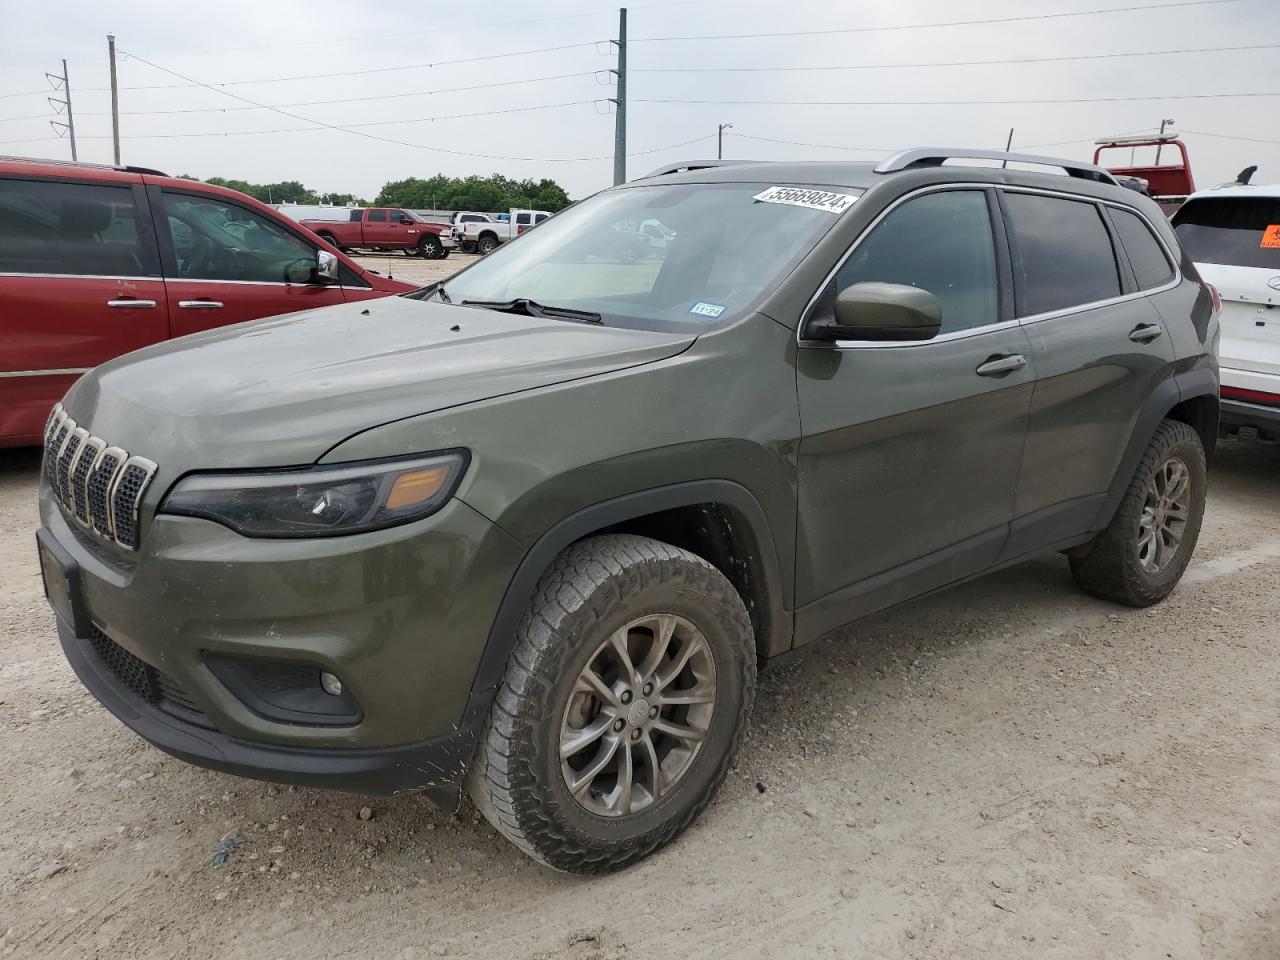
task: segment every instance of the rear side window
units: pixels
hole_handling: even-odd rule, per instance
[[[153,247],[142,241],[131,187],[46,181],[0,180],[0,273],[26,273],[119,277],[159,276]]]
[[[1173,221],[1176,234],[1182,249],[1196,262],[1280,270],[1280,198],[1226,197],[1210,197],[1190,201],[1177,212]]]
[[[1015,254],[1013,258],[1019,316],[1025,317],[1069,308],[1118,297],[1121,292],[1118,268],[1110,237],[1097,206],[1093,203],[1040,195],[1006,192],[1004,199]]]
[[[884,282],[908,285],[929,291],[942,302],[942,333],[989,325],[999,320],[994,241],[985,193],[970,189],[927,194],[909,201],[888,214],[858,246],[836,274],[836,291],[859,282]]]
[[[1173,277],[1174,271],[1162,247],[1145,221],[1139,215],[1112,206],[1109,211],[1122,245],[1132,266],[1139,290],[1147,290],[1162,285]]]

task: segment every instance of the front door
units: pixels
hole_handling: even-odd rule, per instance
[[[168,320],[155,237],[145,211],[146,199],[139,186],[7,178],[0,180],[0,345],[0,445],[39,441],[49,411],[83,372],[119,355],[168,338]]]
[[[1175,351],[1160,316],[1144,292],[1166,286],[1175,279],[1174,267],[1146,224],[1134,213],[1081,199],[1044,193],[1007,190],[1002,195],[1011,246],[1018,315],[1031,344],[1031,357],[1038,376],[1030,416],[1024,461],[1014,506],[1014,524],[1007,555],[1010,559],[1085,533],[1095,524],[1149,398],[1171,371]]]
[[[798,392],[803,433],[799,453],[799,537],[796,582],[798,638],[808,640],[853,618],[980,571],[994,562],[1007,535],[1034,377],[1025,336],[1000,296],[1006,261],[993,226],[994,195],[984,189],[950,189],[919,194],[900,203],[854,245],[823,297],[858,282],[877,281],[912,285],[932,292],[942,304],[942,328],[936,339],[916,343],[842,342],[834,347],[805,343],[798,352]]]
[[[316,259],[316,246],[256,211],[214,195],[153,189],[151,195],[164,214],[160,230],[169,234],[165,260],[166,289],[174,337],[229,324],[345,302],[343,289],[335,284],[289,281],[290,270]]]

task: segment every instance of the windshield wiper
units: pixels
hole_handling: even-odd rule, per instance
[[[460,305],[483,308],[501,312],[520,314],[539,318],[548,317],[568,320],[595,325],[603,325],[601,314],[561,307],[543,305],[527,298],[517,298],[507,301],[462,300]]]

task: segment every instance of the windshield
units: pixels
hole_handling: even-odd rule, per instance
[[[598,313],[606,324],[667,331],[684,331],[722,324],[754,307],[837,220],[839,214],[817,206],[817,196],[843,198],[826,202],[843,211],[861,191],[847,187],[783,190],[764,184],[655,184],[604,192],[558,214],[445,283],[450,302],[531,300],[540,305]],[[771,191],[766,202],[754,199]],[[811,206],[796,205],[810,198]]]
[[[1179,244],[1194,262],[1280,270],[1280,199],[1260,197],[1219,197],[1192,200],[1179,209],[1173,221]]]

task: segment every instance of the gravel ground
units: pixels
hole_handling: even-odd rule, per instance
[[[477,255],[460,254],[455,251],[443,260],[428,260],[417,257],[409,257],[402,254],[387,254],[372,256],[355,256],[355,260],[366,268],[398,279],[425,284],[450,276],[479,259]]]
[[[255,783],[189,767],[154,750],[116,722],[80,687],[57,649],[32,547],[38,460],[32,452],[0,452],[0,732],[5,749],[0,796],[0,953],[28,957],[257,957],[751,958],[1275,958],[1280,936],[1280,722],[1275,604],[1280,580],[1280,449],[1232,443],[1216,462],[1201,546],[1184,582],[1167,602],[1148,611],[1121,610],[1078,593],[1059,557],[1028,563],[861,623],[764,674],[748,740],[717,801],[677,843],[624,874],[591,880],[553,874],[529,862],[467,807],[453,818],[415,797],[381,800]],[[210,862],[227,837],[242,838],[219,867]]]

